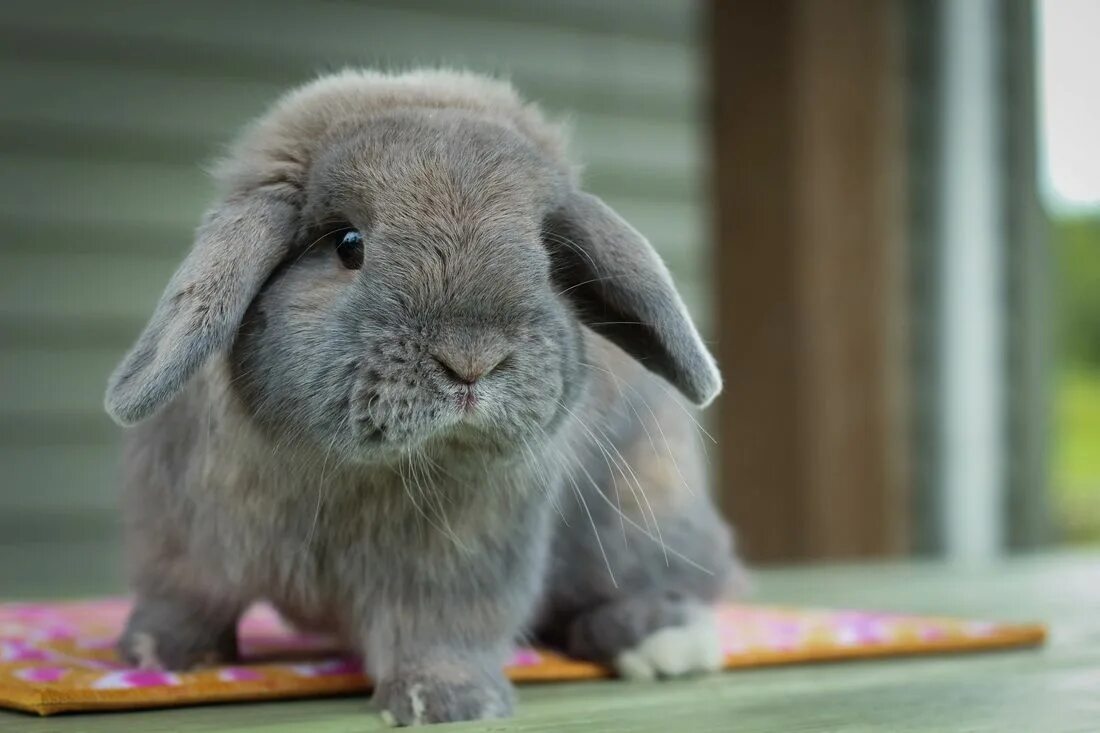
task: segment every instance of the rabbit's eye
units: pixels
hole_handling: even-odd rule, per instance
[[[361,269],[364,258],[364,254],[363,237],[359,231],[352,229],[345,232],[336,247],[336,251],[342,263],[347,269],[356,270]]]

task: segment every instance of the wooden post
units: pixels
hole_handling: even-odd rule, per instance
[[[903,91],[900,14],[896,0],[712,0],[708,19],[712,70],[713,178],[716,247],[714,284],[719,356],[727,383],[718,418],[723,459],[719,472],[722,505],[738,529],[742,548],[751,560],[760,561],[897,554],[908,547],[907,440],[905,426],[905,299],[902,192],[904,178]]]

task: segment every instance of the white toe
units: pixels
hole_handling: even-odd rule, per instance
[[[661,677],[678,677],[693,674],[716,671],[721,668],[723,660],[719,632],[714,612],[707,611],[695,614],[686,625],[663,628],[653,633],[632,649],[622,652],[615,660],[616,669],[621,677],[633,680],[650,680]]]
[[[138,632],[133,635],[131,645],[131,649],[139,668],[147,670],[163,670],[163,665],[157,655],[156,642],[152,635],[142,632]]]

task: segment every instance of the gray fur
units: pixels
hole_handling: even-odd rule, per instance
[[[148,327],[110,382],[107,409],[122,423],[144,420],[127,433],[124,503],[137,605],[119,649],[132,662],[182,668],[232,655],[234,622],[251,601],[267,599],[301,627],[336,633],[365,656],[380,706],[400,724],[502,716],[511,711],[512,693],[500,670],[512,642],[533,635],[585,657],[609,663],[623,648],[717,600],[735,577],[729,534],[709,502],[690,410],[640,361],[699,404],[719,390],[717,373],[659,259],[641,237],[598,200],[579,191],[559,131],[503,83],[449,71],[396,76],[347,71],[292,92],[246,133],[219,174],[226,195],[199,232],[194,249],[170,284]],[[325,233],[344,221],[364,233],[365,264],[357,271],[343,267]]]

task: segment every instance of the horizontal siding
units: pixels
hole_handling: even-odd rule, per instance
[[[102,410],[102,392],[108,376],[119,356],[117,350],[112,348],[47,349],[42,348],[10,348],[0,351],[0,372],[6,376],[0,383],[0,401],[4,406],[4,413],[24,415],[36,411],[53,415],[80,413],[93,416]]]
[[[158,256],[142,255],[109,256],[93,253],[66,254],[47,252],[9,252],[3,256],[4,266],[0,270],[0,314],[11,320],[34,320],[56,321],[71,318],[77,321],[116,320],[120,319],[131,322],[148,314],[178,262],[178,255],[170,251],[161,251]]]
[[[545,26],[558,26],[590,32],[601,31],[611,34],[691,44],[693,37],[695,20],[700,2],[696,0],[556,0],[550,2],[518,2],[514,0],[465,0],[447,6],[448,13],[486,19],[517,21]],[[440,0],[387,0],[381,3],[375,0],[372,5],[438,11],[440,7]]]
[[[73,160],[0,154],[0,188],[5,194],[0,200],[0,218],[14,221],[51,222],[71,225],[71,236],[79,237],[81,224],[124,226],[128,224],[170,226],[182,229],[193,228],[203,207],[213,190],[198,165]]]
[[[0,462],[7,475],[19,476],[21,480],[18,486],[12,486],[4,499],[5,507],[9,512],[27,512],[61,514],[99,513],[110,509],[114,503],[114,497],[106,497],[102,487],[109,487],[114,483],[118,468],[118,451],[102,445],[85,445],[69,446],[42,445],[38,446],[0,446]]]
[[[118,433],[101,410],[105,377],[138,332],[186,248],[213,189],[203,170],[239,129],[289,86],[302,83],[321,72],[353,65],[395,68],[444,63],[507,76],[553,116],[570,121],[586,184],[649,237],[666,258],[694,313],[705,315],[706,293],[699,285],[706,234],[699,182],[706,168],[698,126],[701,78],[693,27],[698,4],[691,0],[561,0],[552,3],[508,0],[391,0],[380,2],[318,0],[91,3],[75,0],[6,0],[0,19],[0,189],[0,462],[0,536],[17,539],[113,532]]]
[[[7,0],[0,25],[7,47],[25,56],[65,57],[75,49],[130,52],[160,68],[180,67],[195,70],[242,67],[252,76],[286,82],[290,76],[353,65],[399,68],[417,65],[450,65],[507,75],[539,97],[574,108],[647,98],[650,106],[687,107],[694,101],[699,81],[694,50],[690,44],[633,37],[629,35],[464,17],[451,14],[347,2],[292,2],[192,0],[185,7],[176,2],[90,3],[74,0],[44,3],[33,0]],[[42,40],[68,41],[65,47],[42,48]]]

